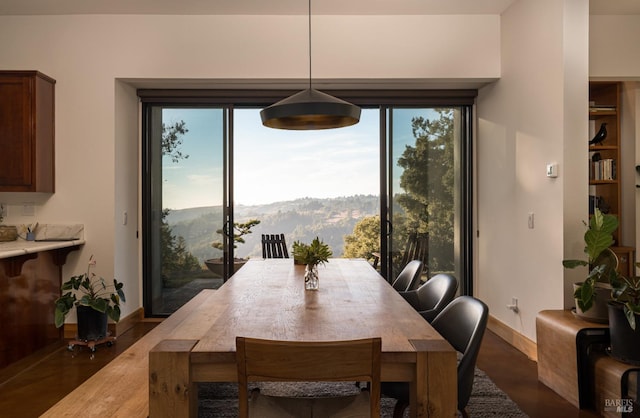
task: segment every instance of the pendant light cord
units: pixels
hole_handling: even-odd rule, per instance
[[[309,89],[313,88],[312,87],[312,66],[311,59],[312,61],[311,44],[311,0],[309,0],[308,3],[308,32],[309,54]]]

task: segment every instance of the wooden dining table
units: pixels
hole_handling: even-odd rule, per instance
[[[294,265],[293,259],[252,259],[217,290],[204,290],[210,293],[199,306],[188,314],[169,339],[161,341],[149,352],[149,414],[151,418],[166,417],[197,417],[197,383],[202,382],[236,382],[235,336],[294,341],[328,341],[378,337],[382,338],[381,380],[410,382],[410,417],[456,417],[457,393],[456,354],[453,348],[365,260],[335,258],[319,267],[320,287],[315,291],[304,290],[304,265]]]

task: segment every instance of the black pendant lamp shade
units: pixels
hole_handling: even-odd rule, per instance
[[[260,113],[263,125],[272,128],[292,130],[316,130],[336,128],[350,126],[359,122],[361,111],[359,107],[330,95],[311,88],[308,88],[263,109]]]
[[[311,63],[311,0],[308,0],[308,22],[309,62],[309,88],[286,98],[264,109],[260,112],[263,125],[272,128],[294,130],[316,130],[336,128],[350,126],[359,122],[361,109],[357,106],[312,88]]]

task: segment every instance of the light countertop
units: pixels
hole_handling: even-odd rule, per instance
[[[82,245],[86,243],[84,239],[59,241],[27,241],[19,238],[18,240],[7,242],[0,242],[0,259],[10,258],[22,255],[46,251],[63,248]]]

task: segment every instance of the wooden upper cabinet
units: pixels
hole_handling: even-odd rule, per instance
[[[55,115],[54,107],[55,101],[55,80],[37,71],[0,71],[0,192],[44,192],[53,193],[55,189],[54,149],[55,133],[54,121]]]

